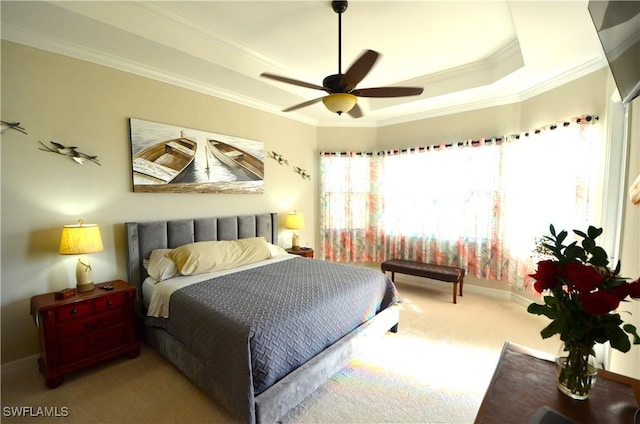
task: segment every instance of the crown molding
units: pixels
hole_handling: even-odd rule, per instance
[[[183,88],[280,116],[306,124],[318,127],[379,127],[399,124],[485,108],[520,102],[531,98],[603,68],[607,66],[602,57],[592,60],[553,77],[540,84],[517,93],[506,95],[500,95],[475,101],[454,102],[444,106],[432,108],[424,112],[404,115],[388,119],[339,122],[319,120],[293,113],[285,113],[270,105],[229,91],[223,88],[204,83],[152,67],[146,66],[73,43],[16,28],[6,23],[2,30],[2,39],[35,48],[66,56],[129,73]],[[513,53],[514,45],[510,44],[505,52]],[[462,72],[459,68],[456,72]]]
[[[256,109],[283,116],[311,125],[317,125],[317,121],[301,116],[294,117],[290,114],[285,114],[272,106],[224,89],[220,87],[202,83],[198,81],[164,71],[160,69],[147,66],[96,50],[62,40],[15,28],[10,25],[4,25],[2,31],[2,39],[57,54],[118,70],[154,80],[183,88]]]
[[[475,101],[466,101],[463,103],[458,103],[430,109],[427,111],[415,114],[377,121],[377,126],[381,127],[385,126],[394,125],[426,119],[466,112],[487,108],[522,102],[561,86],[565,84],[597,71],[607,66],[601,59],[595,59],[568,70],[535,86],[517,93],[496,96],[488,98],[485,95],[483,99]]]

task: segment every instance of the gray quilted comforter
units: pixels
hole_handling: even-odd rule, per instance
[[[229,409],[242,421],[254,422],[253,402],[255,397],[293,370],[384,309],[398,300],[396,289],[388,278],[381,272],[360,267],[302,258],[295,258],[220,277],[183,288],[173,294],[170,301],[170,317],[161,325],[204,363],[212,386],[206,391],[225,392]]]

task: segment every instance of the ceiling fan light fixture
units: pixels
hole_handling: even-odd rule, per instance
[[[357,97],[378,98],[413,96],[420,95],[423,91],[423,87],[380,87],[357,89],[357,85],[366,77],[378,59],[379,53],[372,50],[366,50],[348,69],[343,75],[342,70],[342,23],[341,16],[346,10],[349,2],[345,0],[335,0],[331,2],[333,10],[338,14],[338,72],[324,78],[321,86],[314,84],[268,73],[262,73],[261,76],[285,83],[326,92],[328,96],[315,98],[284,109],[283,112],[292,111],[318,103],[321,99],[328,110],[339,115],[347,113],[354,118],[362,118],[362,110],[357,104]]]
[[[332,112],[340,115],[349,112],[355,105],[357,101],[356,96],[348,93],[335,93],[324,97],[322,100],[326,108]]]

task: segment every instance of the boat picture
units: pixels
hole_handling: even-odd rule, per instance
[[[181,137],[160,142],[154,144],[137,153],[133,157],[133,169],[134,185],[154,185],[175,183],[180,181],[194,161],[197,148],[197,142],[182,136]]]
[[[264,180],[264,162],[246,151],[227,143],[213,139],[208,139],[207,146],[208,149],[214,157],[227,166],[240,171],[249,177],[254,180]]]
[[[264,142],[193,128],[133,118],[129,118],[131,153],[129,157],[131,167],[132,191],[139,193],[264,193]]]

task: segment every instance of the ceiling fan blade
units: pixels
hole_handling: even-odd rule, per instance
[[[420,95],[424,91],[423,87],[379,87],[373,88],[356,89],[350,92],[354,95],[360,97],[399,97]]]
[[[379,53],[372,50],[366,50],[351,66],[341,78],[341,85],[344,86],[347,92],[355,88],[360,81],[367,75],[379,57]]]
[[[295,110],[312,105],[320,101],[324,98],[324,97],[325,96],[321,97],[304,102],[290,107],[283,110],[283,112],[287,112]]]
[[[262,73],[260,76],[278,81],[302,87],[320,90],[326,91],[327,88],[318,85],[305,82],[281,76],[268,73]]]
[[[362,117],[363,115],[362,111],[358,104],[356,103],[354,106],[348,113],[352,118],[357,118],[355,119]]]

